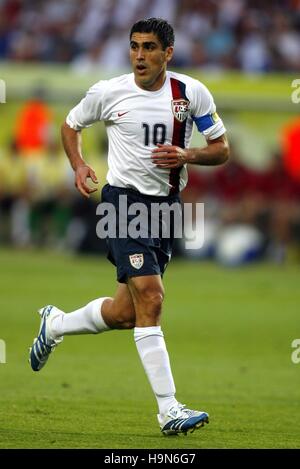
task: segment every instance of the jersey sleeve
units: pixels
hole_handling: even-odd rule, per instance
[[[100,81],[91,87],[88,91],[86,95],[69,113],[66,119],[67,124],[73,129],[78,131],[84,128],[90,127],[95,122],[103,119],[104,101],[104,96],[106,88],[106,81]]]
[[[208,139],[215,139],[219,137],[224,134],[226,130],[221,119],[218,115],[216,111],[216,106],[214,102],[213,98],[206,86],[199,82],[195,82],[192,92],[192,99],[191,116],[197,127],[200,132]]]

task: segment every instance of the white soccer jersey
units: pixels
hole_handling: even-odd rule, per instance
[[[187,169],[185,164],[182,168],[171,169],[159,168],[151,161],[152,149],[156,148],[158,143],[174,145],[184,148],[189,146],[194,122],[206,138],[214,139],[224,134],[226,130],[221,120],[216,113],[216,107],[209,91],[202,83],[188,76],[168,71],[164,85],[157,91],[146,91],[136,85],[133,73],[120,76],[109,80],[101,81],[91,87],[82,101],[70,111],[66,121],[69,126],[77,131],[90,126],[95,122],[101,120],[105,122],[109,143],[107,180],[110,185],[138,190],[140,193],[157,196],[165,196],[182,190],[187,185]]]

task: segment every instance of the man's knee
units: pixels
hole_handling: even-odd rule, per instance
[[[134,301],[138,309],[143,312],[143,315],[151,316],[157,318],[160,316],[163,302],[164,298],[164,292],[163,287],[158,283],[150,282],[144,281],[146,282],[137,282],[131,290],[133,295]]]
[[[153,289],[144,289],[140,292],[140,296],[139,299],[142,303],[146,304],[147,308],[152,309],[157,312],[160,313],[162,306],[164,298],[164,293],[160,288],[152,290]]]

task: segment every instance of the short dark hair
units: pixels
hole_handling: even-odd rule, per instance
[[[156,34],[164,50],[168,47],[174,45],[175,38],[174,33],[173,27],[165,20],[160,18],[150,18],[146,19],[140,20],[133,25],[130,32],[130,40],[132,36],[135,32],[144,33],[152,33]]]

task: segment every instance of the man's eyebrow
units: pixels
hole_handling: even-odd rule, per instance
[[[140,43],[139,43],[135,41],[131,40],[130,43],[132,45],[138,45],[140,44],[144,46],[154,45],[157,46],[158,44],[156,42],[152,41],[147,41]]]

